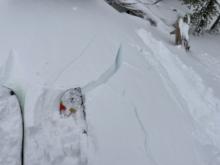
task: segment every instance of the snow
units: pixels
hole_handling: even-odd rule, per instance
[[[187,41],[189,41],[189,25],[188,24],[184,22],[182,18],[180,18],[179,22],[180,34],[183,40],[184,39]]]
[[[219,138],[220,132],[217,132],[218,128],[218,123],[212,122],[220,119],[213,119],[220,115],[218,110],[220,103],[220,101],[214,97],[211,91],[205,87],[201,79],[193,70],[188,68],[165,47],[161,42],[154,40],[150,40],[147,38],[151,38],[147,32],[141,29],[138,33],[146,44],[147,45],[154,50],[155,58],[156,56],[158,61],[166,70],[170,80],[175,86],[184,100],[184,104],[187,104],[187,109],[189,109],[192,117],[193,117],[195,122],[199,125],[198,131],[203,129],[207,133],[212,140],[208,143],[213,143],[218,146],[220,146],[219,142],[220,136]],[[211,139],[207,139],[204,143],[206,143]],[[163,53],[159,52],[163,49]],[[202,135],[197,135],[200,136]]]
[[[36,91],[40,91],[37,97],[34,101],[29,101],[25,102],[26,106],[23,113],[27,113],[24,118],[25,124],[25,131],[26,135],[25,142],[25,149],[24,164],[30,164],[36,165],[38,164],[57,165],[64,164],[62,165],[73,164],[86,164],[87,160],[86,152],[87,146],[87,139],[86,135],[82,135],[82,129],[80,125],[79,121],[83,121],[73,117],[75,116],[63,117],[61,116],[59,110],[60,97],[61,97],[64,91],[62,90],[47,89],[39,87],[36,87],[28,91],[27,95],[32,95]],[[28,107],[32,107],[32,111],[29,111]],[[32,117],[32,120],[29,119]],[[28,122],[31,121],[31,123]]]
[[[21,113],[18,101],[15,95],[11,96],[10,94],[10,90],[4,87],[0,86],[0,138],[1,136],[0,145],[0,149],[1,147],[0,154],[0,164],[3,165],[21,165],[21,157],[22,135],[22,130]]]
[[[190,38],[191,44],[191,53],[186,54],[184,50],[175,47],[169,34],[178,14],[185,12],[178,3],[170,0],[165,3],[161,2],[156,5],[148,5],[138,4],[134,7],[140,8],[157,22],[157,27],[152,26],[145,20],[119,13],[109,6],[104,1],[98,0],[91,1],[47,0],[2,0],[0,7],[1,30],[0,51],[2,59],[0,63],[0,83],[11,88],[16,92],[24,112],[25,130],[24,161],[26,165],[68,165],[72,164],[79,165],[87,164],[92,165],[131,165],[135,164],[164,165],[218,165],[220,161],[219,155],[220,151],[219,84],[219,74],[217,68],[219,67],[218,44],[207,44],[208,36],[199,42],[196,38]],[[60,98],[67,89],[81,87],[86,100],[85,105],[87,114],[88,136],[82,135],[79,127],[73,117],[67,118],[60,116],[59,111]],[[10,124],[9,120],[3,125],[6,130]],[[0,155],[0,161],[4,156],[4,150]],[[0,105],[5,104],[3,100],[0,100]],[[14,146],[9,142],[8,147]],[[218,36],[214,41],[219,41]],[[175,13],[173,9],[179,9]]]

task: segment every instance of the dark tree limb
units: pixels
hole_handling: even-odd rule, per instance
[[[125,3],[127,5],[133,5],[137,4],[141,3],[139,4],[150,5],[155,5],[164,0],[157,0],[154,2],[153,3],[143,2],[139,0],[136,1],[138,2],[134,3]],[[112,3],[116,3],[118,2],[114,2]],[[123,4],[123,3],[119,3],[122,4]]]

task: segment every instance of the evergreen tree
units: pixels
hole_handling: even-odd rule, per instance
[[[193,10],[193,12],[191,16],[192,19],[191,19],[193,27],[193,32],[196,34],[200,34],[204,32],[205,31],[215,31],[219,30],[220,18],[220,11],[219,13],[220,6],[218,0],[182,0],[186,5]]]
[[[220,13],[219,13],[215,21],[212,25],[210,29],[210,31],[215,32],[219,32],[220,30]]]

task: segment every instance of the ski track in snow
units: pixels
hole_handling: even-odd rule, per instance
[[[116,57],[114,62],[110,68],[108,69],[102,74],[100,76],[97,80],[90,82],[82,88],[83,93],[87,93],[95,89],[99,86],[104,84],[115,74],[116,74],[120,67],[122,63],[122,57],[121,48],[122,50],[121,44],[119,48],[120,49],[118,49]]]
[[[216,98],[214,96],[211,89],[204,86],[203,82],[199,75],[195,71],[183,64],[180,60],[176,55],[171,53],[171,52],[162,42],[158,41],[153,37],[151,33],[146,31],[143,29],[138,29],[137,33],[147,47],[147,48],[151,50],[153,60],[157,63],[163,68],[167,75],[169,79],[165,80],[171,82],[167,84],[173,84],[175,89],[177,90],[182,99],[182,102],[186,103],[187,107],[190,111],[190,113],[197,125],[197,132],[195,132],[195,136],[200,140],[201,144],[206,145],[216,146],[220,146],[220,130],[218,126],[219,124],[219,115],[220,101]]]

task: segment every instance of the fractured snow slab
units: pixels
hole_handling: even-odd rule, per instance
[[[119,70],[105,83],[87,94],[87,102],[89,121],[92,126],[94,139],[96,139],[95,144],[97,149],[89,154],[91,165],[112,165],[110,164],[119,165],[123,164],[130,165],[134,164],[143,165],[147,164],[152,165],[176,165],[202,165],[202,158],[198,156],[197,144],[192,134],[193,130],[191,119],[182,111],[180,107],[167,90],[160,76],[154,66],[148,60],[144,59],[140,52],[133,48],[127,45],[123,45],[123,49],[122,53],[123,59]]]

